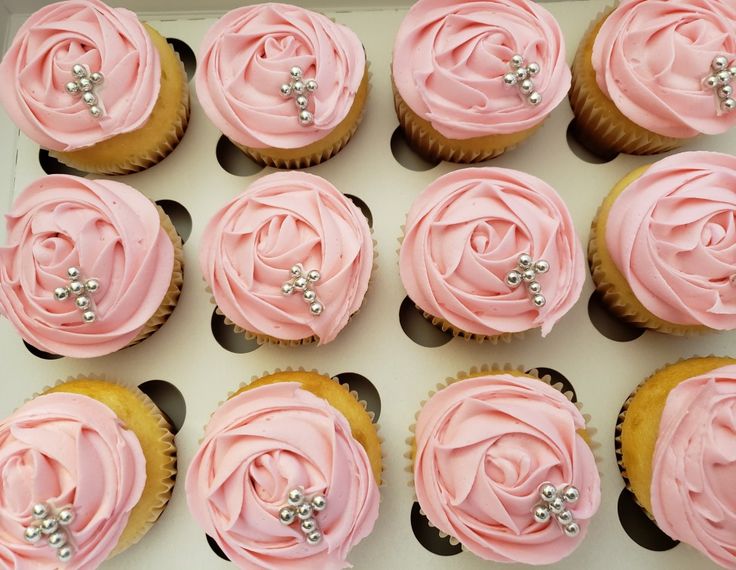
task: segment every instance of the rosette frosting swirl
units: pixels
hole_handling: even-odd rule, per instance
[[[659,527],[671,537],[694,546],[724,568],[736,569],[736,495],[732,486],[736,478],[736,366],[725,366],[682,382],[669,393],[661,419],[654,453],[651,492],[653,514]]]
[[[66,0],[45,7],[36,12],[22,25],[0,65],[0,101],[12,119],[26,135],[43,147],[59,151],[69,151],[90,146],[119,134],[139,129],[148,119],[159,95],[161,72],[160,58],[149,35],[134,13],[122,8],[110,8],[98,0]],[[93,117],[79,95],[66,93],[65,85],[75,79],[71,70],[76,63],[87,66],[90,72],[102,72],[105,83],[96,89],[104,112],[100,118]]]
[[[323,15],[295,6],[275,2],[238,8],[224,15],[206,34],[199,52],[196,85],[198,97],[208,117],[228,138],[242,145],[254,148],[301,148],[322,139],[344,120],[350,110],[366,71],[366,60],[362,44],[354,32]],[[309,108],[315,120],[308,126],[300,124],[294,99],[281,95],[280,86],[289,82],[289,70],[296,66],[301,68],[305,78],[316,79],[319,88],[309,95]]]
[[[200,252],[201,269],[219,307],[228,318],[248,332],[288,340],[299,340],[317,336],[321,344],[332,341],[360,306],[367,289],[373,263],[372,237],[366,218],[356,206],[325,179],[302,172],[283,172],[268,175],[256,181],[243,193],[224,206],[210,221],[205,231]],[[311,313],[300,292],[287,296],[282,293],[282,285],[291,279],[290,270],[296,264],[302,264],[306,271],[317,270],[321,274],[314,290],[326,309],[318,316]]]
[[[363,448],[352,436],[350,426],[344,416],[326,402],[292,382],[283,382],[247,390],[229,400],[214,413],[206,430],[204,439],[187,473],[186,490],[190,511],[208,535],[212,536],[231,560],[240,568],[274,570],[312,568],[329,570],[349,567],[346,558],[350,549],[370,533],[378,516],[379,492],[367,454]],[[327,508],[315,516],[324,539],[316,545],[308,544],[297,524],[285,525],[279,520],[279,511],[286,503],[289,490],[302,487],[306,495],[323,494],[327,500]]]
[[[736,125],[736,113],[722,113],[712,89],[702,82],[711,72],[711,64],[716,56],[727,56],[730,62],[736,59],[736,7],[732,0],[623,0],[605,20],[596,37],[592,55],[592,63],[599,87],[625,116],[637,124],[660,135],[677,138],[689,138],[701,134],[719,134]]]
[[[461,380],[439,391],[423,407],[416,423],[416,453],[414,468],[416,493],[421,508],[434,526],[460,541],[468,550],[487,560],[533,564],[551,564],[570,554],[584,539],[590,520],[600,505],[600,481],[593,452],[578,431],[585,429],[585,421],[579,410],[560,392],[536,379],[501,373]],[[534,508],[540,501],[539,488],[548,482],[560,488],[572,484],[581,492],[579,500],[569,507],[581,531],[576,537],[566,537],[556,522],[537,523],[532,515]]]
[[[617,268],[626,279],[637,299],[652,313],[667,322],[684,325],[703,325],[718,330],[736,329],[736,185],[736,157],[712,152],[687,152],[668,157],[654,164],[619,195],[609,210],[605,231],[606,246]]]
[[[409,212],[400,257],[401,279],[410,298],[425,312],[469,333],[492,336],[540,327],[543,335],[574,305],[580,294],[584,277],[584,258],[569,212],[558,194],[540,179],[517,171],[499,168],[467,168],[442,176],[425,189],[415,201]],[[546,303],[541,309],[534,306],[524,286],[513,289],[505,282],[506,275],[516,268],[518,257],[524,253],[549,262],[550,271],[538,277]]]
[[[526,0],[420,0],[414,4],[403,21],[395,41],[392,66],[394,83],[401,97],[417,115],[426,120],[445,137],[459,139],[519,132],[537,125],[561,102],[570,88],[571,74],[567,64],[564,40],[559,26],[551,14],[539,4]],[[512,57],[519,54],[528,62],[538,62],[541,72],[533,79],[536,91],[543,95],[542,104],[531,106],[517,88],[506,86],[502,77],[511,71],[510,64]]]
[[[74,551],[71,561],[62,565],[65,570],[92,570],[98,567],[115,548],[127,524],[130,513],[141,497],[146,481],[146,460],[137,437],[123,426],[115,414],[105,405],[89,397],[74,394],[57,393],[37,397],[0,423],[0,561],[0,566],[9,570],[53,570],[60,566],[54,549],[42,542],[30,545],[24,538],[24,530],[32,523],[32,506],[42,502],[56,509],[71,506],[75,520],[66,528]]]
[[[17,198],[7,220],[7,245],[0,247],[0,310],[28,343],[51,353],[76,357],[95,357],[114,352],[130,343],[158,309],[170,285],[174,263],[174,247],[161,224],[158,211],[151,201],[133,188],[118,182],[88,179],[64,175],[53,175],[40,178],[25,189]],[[92,297],[97,320],[86,324],[72,297],[63,302],[54,298],[55,289],[69,285],[67,269],[77,267],[86,279],[93,278],[99,282],[99,289]]]

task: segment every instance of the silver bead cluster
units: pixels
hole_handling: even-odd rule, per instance
[[[73,550],[69,542],[69,538],[62,528],[70,526],[74,519],[74,511],[68,506],[58,510],[54,510],[44,503],[37,503],[32,508],[32,522],[24,531],[24,539],[31,544],[38,544],[45,536],[47,545],[56,550],[58,560],[63,563],[69,562],[73,555]]]
[[[320,271],[313,269],[306,272],[302,264],[295,264],[290,270],[291,279],[282,285],[281,289],[283,296],[291,296],[295,291],[302,291],[302,296],[304,301],[309,304],[309,308],[312,315],[317,316],[321,315],[325,308],[322,302],[318,299],[313,286],[320,280],[321,276]]]
[[[503,76],[504,84],[510,87],[517,86],[522,96],[533,106],[539,105],[542,101],[542,96],[536,89],[532,78],[538,75],[541,69],[538,63],[532,62],[527,65],[522,55],[516,54],[512,58],[509,64],[511,71]]]
[[[736,59],[729,64],[727,56],[720,55],[714,58],[711,64],[711,73],[705,78],[704,83],[707,87],[712,88],[718,100],[717,104],[720,111],[727,113],[736,110],[736,100],[734,97],[734,88],[731,81],[736,81]]]
[[[574,520],[573,513],[566,507],[577,502],[580,496],[578,489],[570,484],[558,489],[550,483],[545,483],[539,487],[539,495],[542,502],[535,506],[533,512],[534,520],[539,523],[547,523],[554,517],[560,526],[565,536],[573,538],[578,535],[580,531],[580,527]]]
[[[299,110],[298,118],[301,125],[306,126],[311,125],[314,121],[313,113],[308,110],[309,102],[309,94],[315,92],[318,87],[316,79],[304,79],[302,68],[295,66],[290,69],[290,82],[281,85],[280,90],[283,97],[293,97],[296,105]]]
[[[67,269],[67,275],[69,279],[69,285],[65,287],[59,287],[54,290],[54,298],[58,301],[65,301],[74,296],[75,305],[82,313],[83,322],[88,324],[95,321],[96,315],[93,309],[93,305],[91,296],[98,291],[100,286],[98,281],[94,278],[83,280],[79,269],[75,267],[71,267]]]
[[[94,91],[95,87],[101,86],[104,81],[104,75],[100,72],[89,72],[88,68],[81,64],[75,64],[72,68],[72,74],[75,80],[67,83],[65,89],[68,94],[81,96],[82,100],[88,105],[90,114],[95,118],[99,118],[104,114],[101,105],[98,94]]]
[[[287,504],[279,510],[279,518],[282,524],[287,525],[291,525],[294,521],[299,521],[301,531],[303,532],[309,545],[316,545],[322,540],[322,534],[314,517],[315,514],[324,510],[328,504],[326,498],[322,495],[317,494],[310,498],[305,497],[303,488],[296,488],[289,491],[287,498]]]
[[[506,284],[514,290],[524,282],[534,305],[538,308],[542,308],[546,303],[545,297],[541,294],[542,288],[540,283],[536,280],[538,275],[549,272],[550,267],[549,263],[544,260],[534,261],[530,254],[525,253],[519,256],[517,267],[506,275]]]

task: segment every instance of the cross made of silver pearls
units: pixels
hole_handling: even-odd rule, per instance
[[[532,62],[526,65],[523,56],[516,54],[512,56],[509,64],[511,71],[503,76],[504,84],[510,87],[517,86],[522,96],[526,98],[527,102],[533,106],[539,105],[542,101],[542,96],[536,89],[532,78],[538,75],[541,69],[538,63]]]
[[[325,308],[322,302],[318,299],[315,291],[313,287],[320,280],[321,274],[315,268],[306,272],[302,264],[296,264],[290,268],[291,279],[282,285],[281,289],[283,296],[290,296],[296,291],[302,291],[303,300],[308,303],[311,314],[315,316],[320,316]]]
[[[54,290],[54,298],[58,301],[65,301],[74,296],[75,305],[82,313],[82,318],[85,324],[93,323],[96,319],[96,315],[93,309],[93,304],[91,296],[97,292],[100,286],[98,280],[91,278],[83,281],[80,270],[74,266],[67,269],[67,274],[70,284],[64,287],[59,287]]]
[[[736,110],[736,100],[734,97],[734,87],[730,84],[736,80],[736,59],[729,64],[727,56],[719,55],[712,60],[710,74],[704,79],[704,83],[707,87],[712,88],[717,98],[717,104],[718,110],[727,113]]]
[[[534,261],[530,254],[525,253],[519,256],[516,268],[507,274],[505,280],[507,285],[513,289],[517,288],[524,282],[534,305],[538,308],[542,308],[546,303],[546,299],[541,293],[542,289],[541,285],[537,280],[537,276],[548,272],[550,268],[549,262],[542,260]]]
[[[73,550],[69,543],[69,538],[62,528],[70,526],[74,519],[74,513],[71,507],[67,506],[54,511],[50,506],[44,503],[37,503],[32,508],[32,522],[24,531],[24,539],[31,544],[38,544],[44,536],[48,546],[56,550],[57,558],[60,562],[66,563],[70,561],[73,555]]]
[[[313,113],[308,110],[309,102],[309,94],[315,92],[318,87],[316,79],[304,79],[302,68],[295,66],[290,69],[290,82],[281,85],[280,90],[283,97],[293,97],[296,105],[299,110],[298,118],[301,125],[308,126],[314,122],[314,118]]]
[[[82,100],[88,105],[90,114],[95,118],[99,118],[103,115],[103,111],[99,97],[94,88],[101,86],[104,81],[104,75],[100,72],[90,72],[86,65],[76,64],[72,68],[72,74],[75,80],[67,83],[65,89],[68,94],[81,96]]]
[[[307,543],[313,546],[318,544],[322,538],[322,534],[314,517],[315,514],[324,510],[327,506],[327,500],[323,495],[317,494],[308,499],[304,493],[304,489],[300,487],[290,490],[287,496],[287,504],[280,509],[279,516],[281,523],[288,526],[299,520],[301,532],[305,535]]]
[[[566,507],[577,502],[580,496],[579,490],[575,487],[571,485],[567,485],[559,489],[549,483],[545,483],[539,487],[539,495],[542,501],[534,507],[533,512],[534,520],[539,523],[547,523],[554,517],[565,535],[572,538],[578,535],[580,531],[580,527],[574,520],[573,513]]]

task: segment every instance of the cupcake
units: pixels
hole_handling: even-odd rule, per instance
[[[212,415],[203,440],[187,472],[186,491],[189,508],[197,523],[239,568],[292,569],[315,568],[330,570],[350,567],[346,560],[351,548],[371,533],[378,514],[382,465],[380,441],[371,417],[347,388],[317,372],[287,371],[267,375],[238,390]]]
[[[565,97],[570,87],[571,74],[565,59],[565,44],[559,25],[545,8],[531,0],[420,0],[412,6],[401,25],[394,44],[392,70],[394,99],[397,116],[411,146],[430,159],[469,163],[493,158],[518,145],[538,129],[544,120]]]
[[[444,330],[476,340],[507,340],[514,334],[538,328],[545,337],[555,324],[578,300],[584,279],[584,257],[567,208],[557,193],[542,180],[518,171],[499,168],[466,168],[440,177],[426,188],[413,203],[407,217],[399,261],[401,278],[408,295],[425,316]]]
[[[662,530],[673,539],[684,542],[697,549],[724,568],[736,569],[736,498],[733,492],[733,482],[736,476],[736,359],[708,357],[687,359],[660,369],[640,384],[624,405],[617,428],[617,449],[620,454],[620,467],[627,486],[639,503]]]
[[[7,218],[6,246],[0,247],[0,311],[27,343],[52,354],[82,358],[106,355],[147,338],[163,324],[176,306],[182,284],[182,242],[167,215],[156,205],[133,188],[118,182],[88,179],[64,175],[43,176],[29,185],[17,198]]]
[[[600,503],[600,480],[584,417],[577,407],[561,392],[532,375],[510,370],[485,369],[451,379],[425,402],[418,414],[411,445],[414,484],[419,505],[433,526],[460,542],[465,549],[486,560],[497,562],[514,562],[538,565],[555,563],[572,553],[582,542]]]
[[[235,9],[218,20],[205,36],[199,51],[199,66],[196,76],[197,95],[204,111],[217,128],[247,155],[261,164],[284,168],[301,168],[317,164],[330,158],[347,144],[361,122],[369,85],[369,76],[365,53],[360,40],[351,30],[322,15],[296,6],[269,2]]]
[[[226,322],[260,343],[266,342],[287,345],[331,342],[359,309],[366,293],[373,265],[373,242],[367,220],[358,208],[325,179],[306,173],[293,171],[276,173],[262,177],[217,212],[205,229],[200,252],[200,266],[219,312],[225,316]]]
[[[169,500],[174,482],[176,453],[169,425],[155,406],[140,390],[95,378],[80,378],[57,385],[28,402],[0,423],[0,531],[0,567],[7,569],[51,569],[79,570],[96,568],[104,561],[138,542],[159,517]]]
[[[624,153],[646,155],[672,150],[701,134],[713,135],[723,133],[736,125],[736,100],[732,97],[736,84],[736,7],[731,0],[622,0],[615,9],[606,11],[593,23],[581,42],[574,60],[572,88],[570,98],[581,142],[599,154]]]
[[[176,147],[186,128],[189,112],[188,82],[182,63],[165,38],[126,9],[109,7],[98,0],[67,0],[46,6],[36,12],[21,26],[0,65],[0,103],[21,131],[60,161],[74,168],[92,173],[123,174],[148,168],[164,158]]]
[[[712,152],[689,152],[678,154],[632,172],[617,184],[604,201],[592,226],[589,253],[594,281],[605,302],[616,315],[637,326],[679,335],[710,330],[736,330],[736,195],[736,157]]]

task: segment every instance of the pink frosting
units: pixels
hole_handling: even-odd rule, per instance
[[[459,381],[439,391],[423,407],[416,423],[416,453],[414,473],[417,498],[423,511],[434,526],[457,539],[469,550],[486,560],[532,564],[552,564],[570,554],[584,540],[590,520],[600,505],[600,481],[593,453],[578,431],[585,428],[585,421],[578,409],[560,392],[538,380],[500,373]],[[548,482],[560,489],[572,484],[580,491],[580,498],[575,504],[567,504],[581,530],[576,537],[566,537],[557,522],[536,523],[531,512],[540,501],[539,488]]]
[[[565,45],[561,30],[552,15],[540,5],[528,0],[419,0],[412,7],[403,21],[395,41],[392,66],[394,83],[402,98],[415,113],[427,121],[444,136],[453,139],[465,139],[487,135],[515,133],[536,126],[564,99],[570,87],[571,74],[565,60]],[[509,64],[514,54],[522,55],[527,63],[536,62],[541,66],[540,74],[533,78],[535,88],[543,97],[542,104],[531,106],[516,88],[504,85],[503,76],[511,71]]]
[[[130,513],[141,497],[146,481],[146,460],[137,437],[129,431],[107,406],[87,396],[64,393],[56,393],[35,398],[0,423],[0,566],[7,570],[92,570],[98,567],[114,549],[127,524]],[[70,563],[59,564],[56,554],[43,537],[37,544],[30,544],[24,540],[24,531],[32,522],[31,508],[38,503],[45,503],[55,510],[71,506],[75,516],[67,530],[74,553]]]
[[[662,416],[655,448],[651,489],[653,514],[659,527],[671,537],[694,546],[724,568],[736,569],[736,492],[733,485],[736,480],[736,366],[731,365],[720,368],[682,382],[669,393]]]
[[[378,515],[379,492],[366,451],[353,437],[347,419],[324,400],[300,388],[299,383],[289,382],[263,386],[246,391],[229,400],[214,413],[206,430],[204,439],[189,468],[185,485],[189,507],[197,522],[239,568],[275,570],[313,568],[328,570],[351,567],[345,560],[351,548],[371,532]],[[316,546],[307,544],[298,524],[284,525],[279,521],[279,510],[286,505],[288,491],[303,487],[306,497],[321,494],[327,498],[327,508],[314,516],[324,538]]]
[[[118,182],[88,179],[64,175],[50,175],[36,180],[20,194],[7,218],[7,245],[0,247],[0,311],[27,342],[45,351],[66,356],[89,357],[105,355],[124,347],[132,341],[159,307],[170,285],[174,262],[174,247],[160,223],[159,214],[151,201],[133,188]],[[62,302],[54,299],[54,289],[69,285],[68,267],[77,267],[85,279],[96,278],[101,286],[92,297],[96,319],[94,323],[86,324],[71,298]]]
[[[365,73],[366,65],[365,53],[358,37],[349,29],[318,13],[287,4],[268,3],[238,8],[224,15],[206,34],[199,52],[196,86],[198,96],[205,113],[220,130],[233,141],[252,148],[300,148],[324,138],[347,116]],[[289,82],[289,70],[295,66],[301,67],[305,79],[317,79],[318,90],[309,94],[309,109],[314,115],[314,123],[306,127],[298,121],[298,111],[293,98],[281,96],[280,85]]]
[[[607,250],[639,301],[652,313],[667,322],[684,325],[702,325],[719,330],[736,329],[736,183],[736,157],[712,152],[688,152],[674,155],[657,162],[623,191],[615,201],[608,214],[605,237]]]
[[[26,135],[43,147],[54,150],[67,151],[88,147],[119,134],[139,129],[148,119],[159,95],[161,71],[159,55],[148,34],[133,12],[120,8],[112,9],[98,0],[68,0],[46,6],[33,14],[21,27],[0,65],[0,101],[11,118]],[[98,71],[104,75],[104,83],[94,90],[101,100],[104,113],[101,118],[93,117],[81,97],[66,93],[65,85],[74,79],[71,70],[75,64],[87,65],[91,72]]]
[[[410,298],[424,311],[470,333],[493,336],[541,327],[542,335],[546,335],[557,321],[572,307],[579,297],[584,279],[584,257],[567,208],[557,193],[540,179],[517,171],[499,168],[465,168],[440,177],[420,194],[409,211],[400,257],[401,279]],[[530,254],[534,260],[544,259],[550,263],[550,272],[537,276],[547,303],[541,310],[533,304],[524,285],[514,289],[505,283],[506,274],[516,268],[518,257],[524,253]]]
[[[736,125],[736,113],[721,113],[713,89],[703,84],[703,79],[710,74],[711,63],[716,56],[726,55],[730,61],[736,59],[736,6],[732,0],[623,0],[603,24],[595,40],[592,59],[598,85],[622,113],[636,124],[661,135],[678,138],[688,138],[701,134],[719,134]]]
[[[332,341],[360,306],[367,289],[373,263],[372,238],[366,218],[358,208],[325,179],[302,172],[280,172],[264,176],[227,204],[211,219],[204,233],[200,254],[201,269],[219,307],[225,315],[237,325],[250,332],[286,340],[298,340],[317,336],[321,345]],[[300,262],[307,271],[315,269],[322,275],[314,290],[325,308],[321,315],[313,316],[299,291],[284,297],[280,287],[291,278],[289,269]]]

